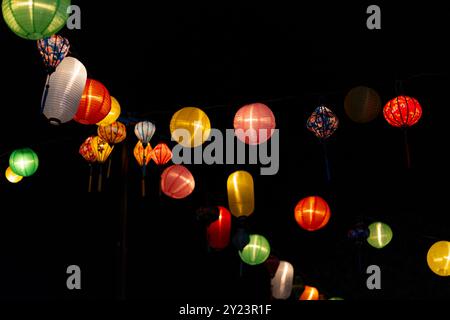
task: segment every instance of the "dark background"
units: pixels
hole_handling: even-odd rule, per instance
[[[61,299],[112,299],[120,296],[120,242],[124,189],[128,194],[128,247],[127,298],[152,298],[185,301],[265,300],[270,297],[270,279],[264,266],[243,268],[243,277],[239,276],[240,259],[234,246],[217,253],[208,252],[204,226],[197,222],[195,211],[202,206],[227,205],[226,178],[236,169],[245,169],[252,173],[255,181],[256,209],[248,222],[249,231],[265,235],[270,242],[273,254],[292,263],[304,283],[315,286],[328,297],[341,296],[347,299],[448,299],[450,291],[449,279],[435,276],[426,265],[426,252],[436,240],[450,240],[450,213],[448,209],[448,75],[447,13],[443,4],[382,4],[382,30],[371,31],[366,28],[366,8],[370,3],[327,3],[322,1],[294,6],[235,4],[200,6],[191,4],[149,5],[94,1],[72,1],[82,8],[82,30],[62,30],[71,43],[71,55],[83,62],[90,77],[101,81],[120,102],[125,115],[153,121],[158,129],[151,145],[170,138],[169,121],[174,112],[184,106],[198,106],[207,112],[213,127],[221,129],[231,128],[235,112],[245,103],[270,101],[281,135],[280,170],[277,176],[259,176],[259,166],[189,166],[196,179],[196,192],[185,200],[175,201],[158,194],[159,170],[152,164],[149,169],[148,198],[140,199],[140,171],[130,153],[136,141],[132,127],[128,129],[129,172],[125,178],[121,176],[121,144],[114,152],[112,174],[102,193],[87,193],[88,166],[78,154],[79,145],[97,129],[72,123],[59,127],[51,127],[40,113],[40,100],[46,76],[34,41],[21,40],[0,23],[1,55],[1,170],[6,170],[10,152],[16,148],[31,147],[38,152],[41,163],[38,174],[12,186],[3,179],[0,184],[0,299],[12,300]],[[352,123],[343,110],[345,94],[354,86],[365,85],[377,89],[384,103],[396,96],[396,83],[402,79],[405,93],[418,99],[423,107],[423,119],[409,132],[414,168],[406,170],[402,132],[389,126],[381,115],[376,121],[363,125]],[[341,119],[341,127],[328,143],[333,177],[331,185],[326,185],[322,150],[317,140],[305,127],[306,119],[320,102],[327,102]],[[331,206],[332,217],[328,227],[316,233],[307,233],[298,227],[293,216],[294,207],[301,198],[314,194],[323,196]],[[389,223],[394,233],[393,241],[384,250],[376,250],[365,244],[360,248],[346,237],[348,230],[360,221],[367,223],[379,220]],[[82,291],[72,293],[66,289],[66,267],[74,263],[82,268]],[[373,263],[382,268],[382,291],[367,291],[365,269]]]

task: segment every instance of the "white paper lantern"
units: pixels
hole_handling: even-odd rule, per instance
[[[86,69],[82,63],[73,57],[68,57],[63,60],[54,73],[50,76],[48,93],[45,102],[43,109],[44,114],[51,124],[57,125],[71,121],[77,112],[87,79],[87,73]]]
[[[135,129],[135,134],[140,141],[145,145],[150,142],[150,141],[154,134],[156,130],[156,128],[154,124],[148,121],[144,121],[136,124]]]
[[[292,265],[288,262],[284,261],[280,261],[280,263],[275,275],[271,280],[272,290],[272,296],[276,299],[285,300],[289,298],[291,294],[293,285],[294,275],[294,269]]]

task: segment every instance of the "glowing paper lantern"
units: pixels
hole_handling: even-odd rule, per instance
[[[359,86],[352,89],[347,95],[345,99],[344,104],[345,111],[349,118],[353,121],[359,123],[366,123],[371,121],[375,119],[379,114],[381,110],[381,99],[378,93],[374,90],[370,88],[363,86]]]
[[[12,171],[16,174],[23,177],[29,177],[35,174],[39,166],[39,160],[37,154],[33,150],[29,148],[20,149],[13,152],[10,157],[9,161],[9,165]]]
[[[77,112],[85,86],[87,77],[87,73],[86,69],[82,63],[73,57],[66,57],[56,69],[56,71],[50,76],[48,85],[49,87],[47,97],[43,106],[43,113],[51,124],[57,125],[71,121]]]
[[[6,23],[11,30],[20,37],[31,40],[38,40],[53,35],[63,28],[68,18],[67,10],[71,3],[71,0],[3,0],[2,7],[3,16]]]
[[[168,146],[164,143],[160,143],[153,149],[151,153],[151,157],[156,164],[156,165],[161,166],[167,164],[172,158],[172,152]]]
[[[280,261],[279,265],[275,274],[271,281],[271,286],[272,296],[276,299],[285,300],[289,298],[291,294],[293,285],[294,275],[294,269],[292,265],[288,262],[284,261]]]
[[[295,218],[300,227],[308,231],[316,231],[326,226],[329,221],[331,214],[330,208],[327,203],[323,198],[317,196],[313,196],[302,199],[297,205],[295,209]]]
[[[137,124],[136,123],[135,129],[134,131],[137,138],[142,142],[144,146],[148,143],[149,143],[154,134],[156,130],[156,128],[154,124],[148,121],[144,121]]]
[[[172,139],[185,147],[196,147],[201,145],[209,138],[211,130],[211,125],[208,117],[201,109],[193,107],[186,107],[176,112],[173,116],[170,123],[170,128]]]
[[[260,103],[253,103],[255,104],[246,105],[239,109],[234,118],[234,125],[235,133],[239,140],[247,144],[254,145],[266,142],[272,135],[276,126],[275,118],[270,108],[264,104]]]
[[[104,85],[98,81],[90,79],[87,79],[83,94],[76,114],[74,117],[74,121],[87,125],[92,125],[97,123],[102,120],[107,116],[111,109],[111,99],[110,95],[108,91]]]
[[[384,116],[386,120],[391,126],[405,128],[410,127],[416,124],[420,119],[422,115],[422,110],[421,106],[417,100],[413,98],[405,96],[400,96],[393,99],[386,104],[383,110]]]
[[[105,163],[108,158],[113,150],[113,147],[112,147],[104,140],[98,136],[95,136],[91,141],[92,150],[95,152],[96,157],[96,161],[101,164]]]
[[[134,149],[134,156],[140,166],[142,167],[147,166],[151,159],[151,154],[152,148],[150,144],[149,145],[148,143],[146,147],[144,147],[141,141],[138,141]]]
[[[428,252],[427,257],[427,262],[430,269],[436,274],[440,276],[450,276],[450,241],[439,241],[432,245]]]
[[[104,126],[99,126],[97,130],[98,135],[110,145],[114,145],[120,143],[126,139],[127,134],[125,125],[119,122],[115,122],[111,124]]]
[[[47,71],[49,74],[54,72],[57,66],[61,63],[68,53],[70,48],[70,44],[68,40],[61,36],[57,35],[53,35],[43,39],[38,40],[37,43],[38,48]]]
[[[111,108],[109,112],[105,118],[96,124],[99,126],[106,126],[111,124],[115,122],[119,117],[121,113],[121,108],[119,103],[116,98],[115,98],[111,96]]]
[[[225,208],[219,206],[219,218],[208,226],[207,231],[207,239],[209,247],[220,250],[227,247],[230,241],[231,225],[231,215],[229,211]]]
[[[239,217],[244,216],[248,216],[252,214],[254,210],[254,186],[253,179],[250,173],[243,171],[237,171],[229,176],[227,183],[228,197],[228,201],[230,210],[234,216]]]
[[[185,198],[190,195],[193,191],[195,187],[195,182],[194,178],[189,170],[185,167],[181,165],[173,165],[164,170],[161,177],[161,191],[168,196],[174,199],[181,199]]]
[[[376,222],[369,225],[369,229],[370,233],[368,239],[367,237],[367,242],[373,247],[379,249],[383,248],[387,245],[389,244],[392,239],[393,235],[391,228],[386,224],[380,222]]]
[[[22,182],[23,177],[16,174],[12,171],[10,167],[8,167],[5,173],[5,175],[8,181],[11,183],[15,184],[20,182],[21,180]]]
[[[96,162],[97,158],[97,155],[92,146],[92,141],[94,138],[95,137],[90,137],[86,139],[80,147],[79,150],[80,155],[84,158],[87,162],[92,163]]]
[[[305,286],[305,288],[302,294],[299,299],[300,300],[310,301],[319,300],[319,294],[318,290],[314,287],[309,286]]]
[[[323,140],[327,139],[332,136],[339,126],[339,121],[336,115],[328,108],[324,106],[318,106],[309,118],[307,122],[307,129],[314,133],[318,138]]]
[[[243,262],[250,265],[258,265],[264,263],[270,255],[270,245],[266,238],[260,235],[250,235],[250,242],[245,246],[243,250],[239,252],[240,257]]]

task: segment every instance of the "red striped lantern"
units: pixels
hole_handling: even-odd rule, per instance
[[[313,196],[302,199],[297,205],[295,209],[295,218],[300,227],[308,231],[315,231],[320,229],[324,227],[328,222],[330,218],[331,214],[330,209],[326,201],[320,197],[316,196]]]
[[[231,215],[229,211],[225,208],[219,206],[219,216],[218,220],[210,224],[207,229],[207,238],[209,246],[214,249],[223,249],[227,247],[230,241],[231,223]]]
[[[181,199],[185,198],[190,195],[193,191],[195,187],[195,182],[194,178],[189,170],[185,167],[181,165],[173,165],[163,171],[161,178],[161,191],[168,196],[174,199]]]
[[[246,105],[239,109],[234,118],[234,123],[235,133],[239,140],[247,144],[256,145],[263,143],[270,139],[276,126],[276,121],[273,113],[267,105],[260,103],[253,103],[255,104]]]
[[[87,79],[86,85],[76,114],[74,120],[82,124],[90,125],[95,124],[99,122],[105,118],[109,113],[111,109],[111,98],[109,93],[105,86],[101,83],[95,80]]]
[[[159,143],[159,144],[155,146],[151,153],[151,157],[155,163],[159,166],[167,164],[172,158],[172,152],[168,146],[164,143]]]
[[[422,108],[418,101],[414,98],[406,96],[398,96],[390,101],[386,104],[383,110],[384,116],[386,120],[391,126],[405,128],[410,127],[416,124],[420,119],[422,115]]]

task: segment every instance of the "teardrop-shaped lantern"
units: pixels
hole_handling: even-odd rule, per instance
[[[99,136],[108,143],[108,144],[113,145],[123,142],[126,138],[127,134],[126,130],[126,126],[120,122],[115,122],[111,124],[106,126],[99,126],[97,131]]]
[[[107,89],[103,84],[98,81],[91,79],[87,79],[83,94],[76,114],[74,117],[74,120],[79,123],[87,125],[92,125],[97,123],[102,120],[107,116],[111,109],[111,98],[109,93]]]
[[[334,132],[338,129],[339,125],[339,120],[332,110],[324,106],[318,106],[314,111],[307,121],[307,129],[315,134],[317,138],[324,140],[332,136]]]
[[[37,41],[37,46],[42,58],[44,64],[48,73],[50,74],[54,72],[56,68],[63,60],[69,52],[70,46],[69,41],[65,38],[61,36],[57,35],[52,35],[52,36],[41,39]]]
[[[167,164],[172,158],[172,152],[168,146],[164,143],[160,143],[151,151],[151,156],[156,165],[161,166]]]
[[[253,179],[250,173],[243,171],[237,171],[229,176],[227,183],[228,197],[228,201],[230,210],[234,216],[239,217],[244,216],[248,216],[252,214],[254,210],[254,186]]]
[[[142,142],[138,141],[134,149],[134,156],[138,163],[141,167],[148,165],[151,159],[151,155],[152,149],[151,145],[149,144],[148,143],[146,147],[143,146]]]
[[[101,164],[105,163],[108,158],[113,150],[113,147],[112,147],[104,140],[98,136],[95,136],[91,141],[91,145],[96,155],[96,161]]]
[[[134,131],[137,138],[141,141],[144,146],[149,143],[154,134],[156,130],[156,128],[154,124],[149,121],[144,121],[137,123],[135,127],[135,131]]]

